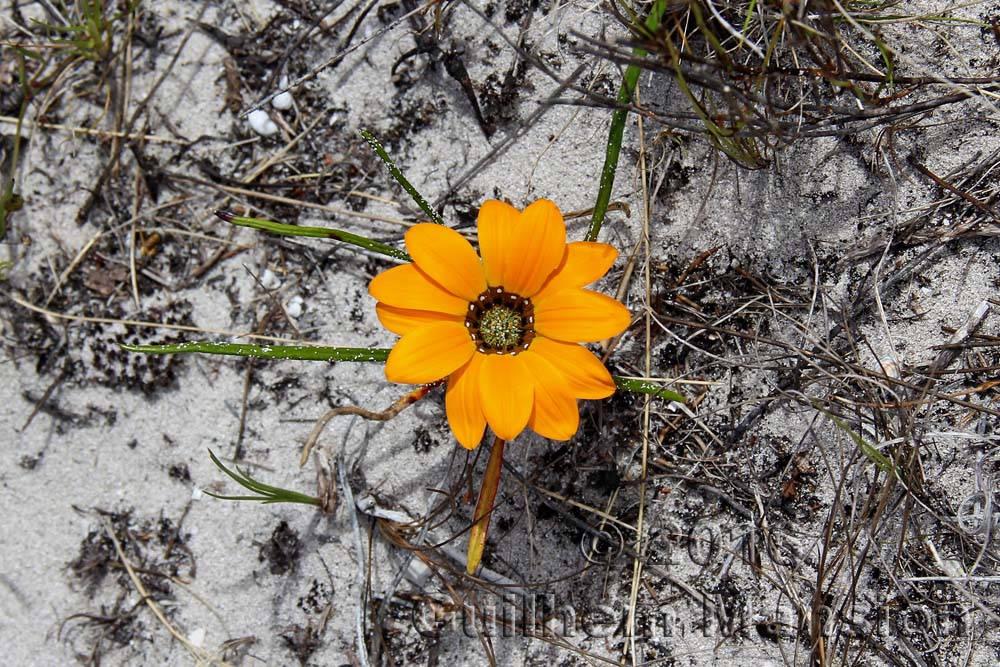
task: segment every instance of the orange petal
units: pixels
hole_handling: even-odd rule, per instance
[[[553,366],[561,375],[572,396],[584,399],[599,399],[612,395],[616,389],[614,381],[607,369],[595,355],[585,348],[575,343],[565,343],[538,336],[532,341],[529,351],[543,358]]]
[[[546,337],[569,342],[596,342],[616,335],[624,330],[629,325],[631,318],[628,310],[619,302],[605,295],[587,289],[567,289],[549,296],[534,308],[536,333]]]
[[[449,377],[445,400],[447,417],[453,433],[460,444],[468,449],[474,449],[480,444],[485,429],[486,421],[480,399],[479,381],[481,365],[485,355],[473,354],[468,363],[457,370]]]
[[[419,327],[428,324],[441,321],[451,321],[464,325],[464,317],[434,311],[416,310],[396,307],[381,303],[376,303],[376,313],[380,321],[385,328],[393,333],[402,336]]]
[[[389,354],[385,370],[387,379],[393,382],[408,384],[422,384],[438,380],[448,375],[466,363],[475,351],[475,345],[463,324],[447,321],[442,321],[425,325],[413,330],[402,337]]]
[[[464,316],[468,305],[467,301],[447,291],[419,269],[415,264],[406,264],[388,269],[375,277],[369,285],[369,293],[378,301],[395,307],[417,310],[425,310]]]
[[[619,252],[610,244],[591,242],[573,242],[566,245],[566,251],[560,264],[541,289],[531,300],[537,304],[546,297],[564,289],[583,287],[592,283],[604,275],[613,264]]]
[[[533,399],[533,379],[526,366],[522,355],[513,356],[507,355],[489,354],[483,356],[479,379],[480,398],[486,419],[495,434],[505,440],[513,440],[525,427],[531,414]]]
[[[579,413],[576,401],[565,382],[565,378],[561,372],[533,349],[529,349],[523,356],[534,381],[534,396],[533,409],[528,423],[529,427],[541,436],[556,440],[569,440],[576,432],[579,425]]]
[[[490,286],[501,285],[507,256],[504,250],[507,246],[511,235],[520,215],[519,211],[508,204],[497,200],[487,200],[482,205],[479,211],[477,221],[479,246],[485,275]]]
[[[528,206],[521,214],[510,236],[502,249],[505,259],[501,285],[507,290],[529,298],[535,295],[560,263],[564,257],[566,232],[562,216],[555,204],[548,200],[540,199]]]
[[[486,289],[486,281],[479,258],[469,242],[454,230],[438,224],[423,223],[413,226],[405,235],[406,246],[419,269],[448,291],[468,301],[472,301]]]

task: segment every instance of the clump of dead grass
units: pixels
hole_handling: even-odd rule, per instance
[[[987,101],[996,96],[1000,79],[992,73],[990,63],[996,61],[998,38],[995,16],[974,17],[946,8],[937,13],[910,14],[899,2],[841,2],[834,0],[804,3],[720,2],[713,0],[686,0],[674,3],[658,1],[642,6],[618,2],[609,5],[631,38],[614,44],[584,37],[596,56],[658,75],[652,82],[671,83],[662,99],[649,95],[632,109],[659,122],[667,133],[702,136],[736,163],[749,168],[765,167],[774,151],[803,138],[828,136],[847,137],[864,130],[901,123],[973,98]],[[984,51],[995,55],[980,60],[980,72],[955,73],[961,68],[948,65],[947,47],[959,31],[982,34]],[[944,52],[929,64],[913,62],[904,48],[915,38],[939,41]]]

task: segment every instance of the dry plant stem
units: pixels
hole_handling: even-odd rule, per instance
[[[243,179],[244,184],[249,184],[253,182],[261,175],[273,166],[277,164],[317,126],[323,117],[319,116],[301,132],[289,141],[278,151],[274,154],[270,156],[257,166]]]
[[[642,417],[641,465],[638,506],[638,514],[636,522],[635,545],[636,556],[633,560],[633,566],[628,616],[626,630],[628,641],[624,648],[631,656],[632,665],[638,665],[639,659],[635,645],[636,625],[635,611],[642,576],[644,552],[643,537],[649,449],[650,414],[651,397],[647,395],[644,402]],[[643,127],[643,119],[639,115],[638,120],[639,166],[639,175],[643,197],[643,237],[642,241],[645,258],[643,269],[645,299],[647,306],[644,310],[645,342],[644,368],[646,377],[651,376],[651,312],[650,307],[652,296],[651,288],[649,235],[650,207],[646,167],[646,157]],[[640,91],[637,84],[634,88],[636,103],[640,103]]]
[[[411,223],[395,218],[356,211],[330,205],[326,205],[287,197],[260,192],[245,188],[224,185],[182,174],[171,173],[170,177],[177,180],[182,180],[212,188],[229,195],[236,195],[268,201],[274,203],[291,205],[302,208],[308,208],[350,217],[393,224],[403,227],[409,227]],[[224,207],[220,205],[216,209]]]
[[[64,124],[35,121],[25,119],[22,124],[26,128],[42,129],[68,132],[75,136],[95,136],[103,140],[122,139],[154,143],[162,143],[183,145],[191,143],[182,139],[137,133],[129,133],[66,125]],[[17,117],[5,116],[0,116],[0,123],[16,125],[18,121]]]
[[[50,310],[37,306],[11,293],[9,297],[15,304],[44,316],[50,321],[55,320],[109,324],[120,324],[127,327],[173,330],[215,335],[232,338],[241,338],[279,343],[287,343],[313,345],[319,345],[314,341],[308,341],[304,340],[296,341],[278,337],[261,335],[251,333],[209,329],[186,325],[177,325],[148,321],[71,315]]]
[[[577,508],[587,513],[592,514],[600,518],[601,522],[601,526],[610,523],[622,529],[634,532],[634,526],[619,519],[606,511],[578,501],[557,492],[529,482],[526,486],[529,486],[534,491],[559,501],[569,506]]]
[[[569,77],[559,83],[555,91],[513,131],[493,146],[491,150],[452,183],[450,188],[436,199],[431,205],[436,209],[446,204],[455,192],[469,181],[487,165],[496,161],[498,157],[507,151],[535,125],[545,113],[557,103],[560,95],[576,81],[586,69],[584,65],[580,65]],[[468,7],[485,19],[485,15],[471,4]],[[514,44],[501,31],[500,35],[513,46]]]
[[[502,438],[496,437],[488,461],[474,515],[473,523],[470,529],[467,556],[466,571],[469,575],[473,575],[479,566],[483,555],[500,480],[505,442]]]
[[[508,464],[504,467],[516,480],[527,488],[546,506],[558,514],[571,525],[609,546],[613,550],[634,559],[641,557],[636,550],[621,539],[616,541],[609,532],[603,531],[578,517],[577,513],[569,510],[553,500],[558,496],[541,488],[526,477],[514,465]],[[685,593],[710,614],[715,615],[719,613],[719,609],[708,595],[675,576],[662,567],[654,563],[644,562],[644,570],[667,581]],[[631,526],[627,526],[629,530],[636,530]]]
[[[613,113],[606,150],[593,217],[585,241],[596,241],[603,224],[617,169],[623,135],[629,110],[618,107]],[[616,100],[619,105],[628,105],[634,92],[636,95],[635,106],[641,106],[638,96],[638,81],[641,71],[638,66],[629,66],[626,70]],[[659,27],[662,15],[666,9],[666,2],[657,0],[653,4],[644,23],[645,28],[653,32]],[[646,57],[646,51],[640,47],[632,51],[639,58]]]
[[[242,387],[240,411],[236,442],[235,445],[233,459],[237,460],[241,459],[243,455],[243,442],[245,437],[249,398],[249,394],[255,362],[255,358],[249,357],[247,361]],[[266,330],[271,321],[277,315],[273,310],[269,310],[255,328],[255,333],[259,334]]]
[[[228,247],[233,241],[237,228],[233,225],[230,229],[226,239],[224,239],[217,250],[200,264],[190,271],[186,284],[191,284],[212,269],[221,260],[230,258],[246,251],[251,246],[239,246],[235,248]]]
[[[157,619],[170,633],[176,640],[180,642],[196,661],[198,665],[205,664],[213,664],[222,667],[231,667],[229,663],[210,655],[203,649],[193,644],[172,625],[143,585],[134,568],[126,556],[120,542],[107,518],[103,518],[105,529],[114,546],[120,560],[136,590]]]
[[[1000,215],[991,206],[968,193],[956,187],[931,171],[925,166],[915,159],[911,159],[910,164],[916,169],[924,175],[946,190],[962,198],[967,201],[980,211],[992,217],[994,221],[1000,221]]]
[[[129,264],[130,282],[134,304],[137,311],[141,308],[137,279],[136,256],[136,250],[137,222],[142,201],[142,174],[141,169],[136,169],[134,176],[134,197],[131,223],[129,227],[129,240],[128,244],[129,256]]]
[[[356,406],[345,406],[332,409],[320,417],[317,421],[303,448],[300,460],[300,467],[304,465],[308,459],[309,455],[327,424],[332,418],[342,415],[355,415],[372,421],[386,421],[395,417],[406,408],[422,398],[435,388],[443,384],[444,380],[440,380],[429,384],[418,387],[396,401],[386,409],[380,412],[375,412]]]
[[[47,307],[64,283],[76,269],[90,250],[99,239],[103,236],[104,232],[97,232],[80,250],[69,264],[63,271],[56,280],[56,284],[52,286],[52,289],[42,305],[43,307]]]
[[[353,46],[340,51],[318,66],[291,82],[288,86],[274,91],[253,104],[240,114],[240,118],[244,118],[254,111],[261,108],[282,93],[290,91],[314,78],[321,72],[337,63],[351,53],[371,41],[390,31],[414,15],[421,13],[439,2],[439,0],[430,0],[398,18],[388,25],[379,30],[375,31]]]
[[[54,391],[66,377],[66,368],[64,364],[57,377],[50,383],[36,403],[28,417],[19,431],[23,432],[29,427],[35,417],[51,396]]]
[[[160,87],[172,71],[191,36],[195,28],[194,22],[186,31],[170,61],[160,76],[155,80],[147,94],[132,113],[123,129],[118,127],[112,135],[113,148],[109,161],[96,181],[90,194],[78,211],[76,216],[77,222],[83,222],[97,202],[104,186],[118,166],[121,155],[120,137],[131,136],[138,119],[145,113],[147,107],[157,93]],[[207,5],[203,5],[197,17],[198,19],[207,9]]]
[[[110,229],[104,229],[98,232],[89,240],[60,274],[45,300],[42,307],[47,307],[51,301],[59,292],[62,286],[83,260],[98,241],[106,234],[111,233],[127,225],[132,225],[138,221],[140,217],[151,216],[157,212],[174,206],[187,201],[189,197],[185,197],[178,200],[171,201],[146,210],[143,216],[136,217]]]
[[[570,220],[589,217],[594,213],[594,207],[589,208],[569,211],[563,213],[564,220]],[[627,218],[631,218],[631,209],[627,203],[623,201],[617,201],[608,203],[607,212],[623,212]]]
[[[338,458],[336,464],[337,478],[346,509],[350,518],[355,550],[355,561],[357,566],[356,577],[356,586],[366,595],[368,591],[364,567],[367,560],[361,536],[361,530],[358,518],[358,510],[351,486],[348,481],[346,471],[349,465],[343,460]],[[365,615],[365,603],[363,598],[355,607],[356,651],[361,667],[368,667],[364,619]]]

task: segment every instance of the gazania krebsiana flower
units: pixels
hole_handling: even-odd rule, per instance
[[[470,449],[478,446],[487,423],[499,438],[511,441],[527,426],[544,437],[566,441],[578,430],[579,418],[576,398],[601,399],[614,393],[615,383],[602,363],[579,343],[599,341],[621,333],[630,323],[629,311],[613,298],[582,288],[604,275],[618,255],[613,247],[604,243],[567,242],[563,217],[554,203],[545,199],[536,201],[521,212],[501,201],[487,200],[478,212],[479,257],[469,242],[453,229],[429,223],[415,225],[405,235],[406,247],[414,262],[387,270],[374,278],[368,290],[377,300],[377,314],[384,327],[402,337],[389,354],[385,376],[394,383],[423,384],[447,377],[446,406],[448,421],[459,443]]]

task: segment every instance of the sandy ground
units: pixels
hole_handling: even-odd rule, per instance
[[[360,5],[315,11],[267,3],[152,2],[136,25],[128,90],[114,91],[138,135],[108,172],[116,140],[52,127],[112,129],[97,64],[72,68],[38,127],[29,127],[17,182],[26,206],[12,217],[5,251],[12,261],[0,300],[5,356],[0,368],[0,432],[9,434],[0,464],[0,642],[11,665],[363,664],[996,665],[1000,660],[995,500],[999,247],[996,237],[1000,145],[993,88],[883,125],[775,144],[761,170],[741,169],[699,137],[630,115],[613,200],[629,207],[611,212],[601,237],[622,251],[601,289],[620,295],[638,319],[609,357],[614,373],[679,380],[688,408],[626,394],[583,407],[581,433],[568,444],[525,435],[512,445],[484,570],[475,581],[462,575],[465,535],[486,456],[465,453],[448,433],[439,391],[386,423],[337,416],[317,447],[331,467],[297,463],[314,421],[334,406],[385,409],[407,390],[387,383],[378,364],[282,362],[206,356],[146,357],[120,352],[116,343],[231,339],[249,333],[335,345],[386,347],[395,339],[378,325],[366,283],[393,262],[341,245],[230,228],[211,214],[219,206],[253,205],[254,214],[304,225],[333,226],[396,244],[419,213],[358,136],[363,127],[374,131],[419,190],[459,229],[471,230],[480,201],[500,197],[520,206],[545,196],[569,213],[593,206],[612,111],[544,101],[577,96],[560,85],[580,65],[578,85],[612,97],[621,78],[617,65],[594,56],[586,40],[624,34],[615,17],[588,4],[511,2],[449,6],[438,46],[400,58],[426,42],[404,14],[417,5],[381,3],[359,20]],[[897,77],[986,77],[997,72],[998,45],[990,29],[928,15],[988,22],[996,7],[979,3],[953,10],[934,3],[911,10],[925,18],[883,28],[901,40]],[[202,492],[239,493],[209,459],[209,449],[269,484],[315,494],[319,475],[338,499],[330,515],[306,506],[224,502]],[[294,92],[294,108],[270,111],[279,132],[261,137],[237,113],[276,88],[280,73],[295,79],[343,51],[354,22],[350,51]],[[640,99],[657,114],[685,108],[671,78],[646,73]],[[448,68],[456,54],[467,70],[483,119]],[[516,42],[547,66],[517,69]],[[569,219],[569,237],[583,239],[590,217]],[[5,40],[20,39],[15,15],[4,18]],[[918,99],[952,94],[956,84],[941,84]],[[142,323],[198,327],[203,334]],[[249,191],[307,203],[252,197]]]

